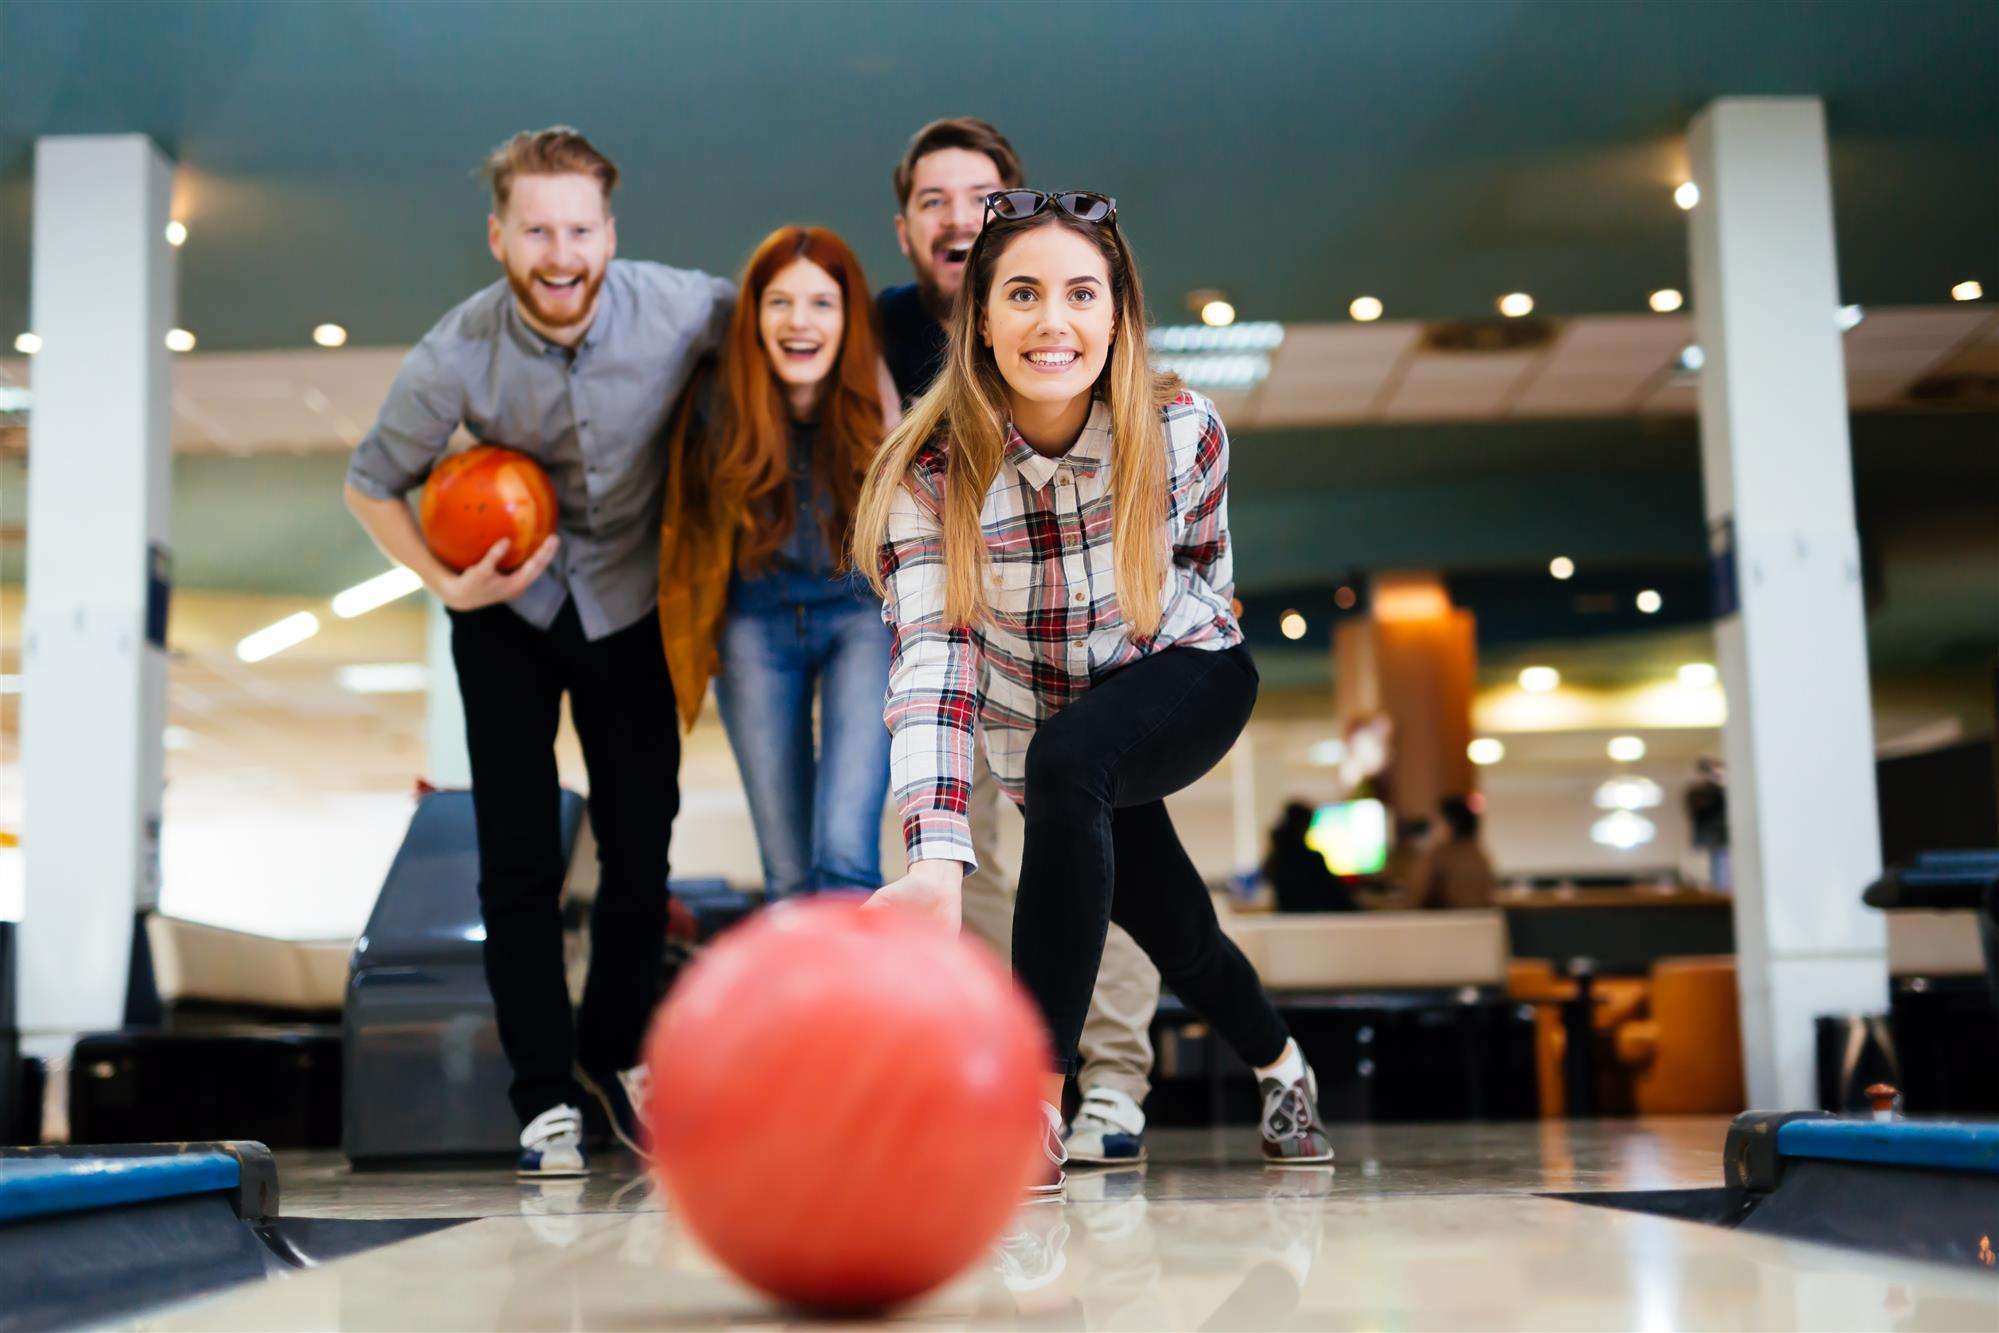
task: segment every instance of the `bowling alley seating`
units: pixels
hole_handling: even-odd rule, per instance
[[[143,920],[158,994],[168,1026],[197,1026],[232,1017],[314,1018],[335,1022],[342,1003],[352,939],[283,940],[152,913]]]
[[[1633,1109],[1640,1115],[1734,1113],[1745,1108],[1735,962],[1731,956],[1664,959],[1654,965],[1643,1001],[1643,1012],[1616,1026],[1613,1039],[1616,1062],[1630,1075]]]

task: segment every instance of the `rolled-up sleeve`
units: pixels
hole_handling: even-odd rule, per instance
[[[1174,560],[1206,583],[1224,605],[1234,596],[1233,559],[1228,517],[1229,442],[1224,424],[1205,399],[1200,430],[1194,449],[1194,461],[1199,487],[1186,515],[1185,531],[1174,547]]]
[[[400,499],[425,481],[464,416],[463,386],[446,365],[428,337],[410,351],[392,385],[373,427],[354,449],[346,479],[355,490],[376,499]]]
[[[974,734],[979,703],[977,684],[978,651],[969,628],[947,625],[941,522],[935,495],[899,487],[879,557],[888,592],[882,613],[892,632],[892,654],[884,714],[891,736],[891,779],[909,862],[944,859],[976,866],[968,816]]]

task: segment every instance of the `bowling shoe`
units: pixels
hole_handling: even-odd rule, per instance
[[[650,1076],[648,1066],[641,1064],[614,1074],[604,1074],[577,1067],[578,1080],[584,1090],[597,1100],[614,1135],[627,1149],[644,1161],[650,1161],[651,1157],[642,1117],[644,1107],[648,1104]]]
[[[1040,1174],[1026,1187],[1030,1200],[1059,1200],[1066,1182],[1065,1167],[1067,1156],[1062,1137],[1063,1122],[1059,1110],[1043,1102],[1045,1122],[1043,1134],[1043,1151],[1045,1160]]]
[[[560,1104],[541,1113],[524,1128],[520,1137],[521,1150],[517,1167],[517,1175],[524,1178],[570,1177],[588,1175],[589,1169],[582,1148],[582,1117],[577,1107]]]
[[[1263,1102],[1261,1122],[1262,1149],[1266,1165],[1283,1166],[1319,1165],[1333,1160],[1334,1152],[1318,1116],[1316,1076],[1307,1066],[1301,1079],[1288,1083],[1272,1078],[1260,1079],[1259,1089]]]
[[[1129,1165],[1144,1161],[1146,1154],[1143,1138],[1145,1116],[1135,1101],[1125,1093],[1110,1088],[1092,1088],[1085,1093],[1076,1115],[1070,1124],[1065,1142],[1068,1160],[1079,1165]]]

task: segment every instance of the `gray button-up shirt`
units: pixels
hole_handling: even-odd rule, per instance
[[[734,288],[722,278],[648,262],[616,260],[609,263],[590,328],[574,351],[543,339],[522,320],[504,279],[451,310],[407,355],[374,427],[354,450],[347,479],[356,490],[378,499],[401,499],[425,481],[460,423],[479,441],[511,447],[537,458],[550,477],[558,502],[561,546],[549,569],[509,605],[526,620],[545,630],[573,596],[585,636],[593,641],[630,626],[654,608],[657,596],[658,546],[665,464],[662,430],[696,361],[720,343],[733,307]]]

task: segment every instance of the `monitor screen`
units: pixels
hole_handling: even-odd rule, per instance
[[[1305,840],[1308,846],[1319,852],[1332,872],[1344,876],[1377,874],[1385,867],[1389,846],[1389,822],[1386,808],[1380,800],[1359,799],[1320,806],[1313,815]]]

